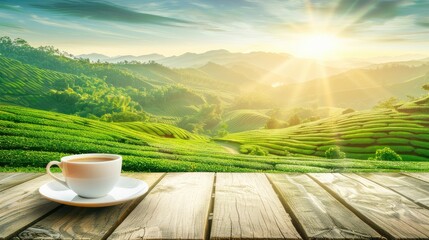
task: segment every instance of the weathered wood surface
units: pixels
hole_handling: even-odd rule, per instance
[[[404,197],[369,180],[355,174],[346,174],[334,173],[332,174],[309,174],[316,180],[326,187],[334,196],[351,209],[374,228],[378,230],[390,238],[399,239],[429,239],[429,210],[417,205],[411,201]]]
[[[429,239],[428,179],[429,173],[385,174],[291,174],[219,173],[134,173],[129,176],[145,180],[152,188],[146,195],[126,203],[115,206],[102,208],[84,208],[61,205],[44,199],[38,192],[38,187],[52,180],[48,175],[39,176],[25,173],[0,173],[0,186],[6,186],[0,193],[0,239],[16,236],[22,239],[33,239],[37,237],[56,239],[212,239],[294,239],[298,238],[311,239],[346,239],[350,238],[377,239],[381,235],[389,239]]]
[[[214,173],[170,173],[165,176],[149,194],[131,213],[113,233],[108,239],[204,239],[206,235],[207,223],[214,179]]]
[[[382,239],[381,235],[374,230],[360,219],[308,176],[304,174],[268,174],[268,176],[286,207],[293,217],[299,223],[301,232],[307,239],[354,239],[359,238]]]
[[[99,208],[88,208],[68,206],[63,206],[52,214],[34,224],[18,234],[18,238],[37,239],[35,238],[44,239],[104,239],[118,226],[134,207],[141,201],[143,197],[115,206]],[[164,174],[162,173],[153,173],[151,174],[145,173],[135,174],[123,174],[127,176],[140,179],[145,181],[148,185],[150,189],[157,183]]]
[[[360,175],[371,180],[404,196],[414,202],[420,205],[429,209],[429,183],[409,176],[398,174],[362,174]]]
[[[0,173],[0,192],[24,182],[42,175],[41,173]]]
[[[16,186],[0,192],[0,238],[8,238],[24,227],[42,217],[54,209],[60,205],[45,199],[39,194],[38,189],[40,186],[53,180],[49,175],[44,175],[28,181]]]
[[[406,175],[419,179],[424,181],[429,182],[429,173],[404,173],[402,174]]]
[[[294,227],[289,216],[286,212],[271,186],[265,175],[260,173],[218,173],[216,177],[214,210],[211,231],[211,239],[250,239],[254,238],[261,239],[302,239]]]

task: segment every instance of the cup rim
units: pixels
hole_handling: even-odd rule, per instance
[[[115,154],[95,153],[84,153],[86,154],[82,154],[68,155],[61,158],[61,162],[65,162],[71,164],[108,164],[113,162],[120,161],[122,160],[122,156]],[[102,157],[106,158],[107,157],[112,159],[108,161],[88,162],[71,162],[69,161],[82,158],[86,158],[87,157]]]

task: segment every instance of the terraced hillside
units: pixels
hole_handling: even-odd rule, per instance
[[[375,150],[385,147],[389,147],[401,155],[404,160],[409,161],[429,161],[429,114],[427,105],[429,102],[429,98],[424,99],[398,106],[399,111],[393,110],[372,110],[352,113],[324,119],[314,122],[303,124],[293,127],[274,130],[257,130],[227,135],[223,140],[249,145],[256,145],[268,150],[271,154],[282,155],[288,155],[288,153],[316,156],[323,157],[328,148],[334,146],[340,146],[342,151],[346,153],[347,157],[359,159],[367,159],[374,156]]]
[[[106,83],[111,84],[116,87],[125,87],[130,86],[140,88],[142,87],[150,89],[154,86],[145,78],[140,76],[138,77],[126,71],[117,68],[110,64],[100,63],[95,63],[91,64],[88,60],[82,59],[75,59],[67,54],[60,53],[61,51],[50,46],[36,48],[31,46],[24,39],[17,39],[13,40],[8,37],[0,37],[0,54],[5,57],[17,60],[25,64],[29,64],[38,68],[59,72],[71,74],[79,76],[83,75],[96,78],[104,78]]]
[[[194,140],[208,140],[207,138],[196,134],[193,134],[183,129],[173,126],[169,124],[160,123],[140,122],[126,122],[124,123],[117,123],[117,125],[122,127],[131,129],[137,131],[141,133],[146,133],[155,136],[169,138],[173,138],[185,140],[193,139]]]
[[[228,112],[225,116],[225,122],[228,126],[228,132],[238,132],[251,130],[263,128],[268,120],[270,118],[261,111],[253,110],[236,110]]]
[[[78,77],[70,74],[66,74],[53,71],[40,69],[29,65],[23,64],[18,61],[0,56],[0,82],[1,86],[0,91],[0,102],[19,104],[19,105],[36,107],[41,106],[45,106],[49,104],[48,93],[52,86],[61,81],[65,82],[69,81],[71,82],[78,81]]]
[[[44,167],[50,160],[57,159],[65,155],[83,153],[100,152],[121,154],[124,158],[123,170],[130,171],[278,171],[301,172],[364,171],[429,171],[429,162],[391,162],[360,160],[331,160],[313,157],[282,157],[273,155],[265,156],[234,155],[230,154],[221,146],[205,138],[166,124],[128,123],[108,123],[79,117],[15,106],[5,105],[0,105],[0,171],[19,171],[23,170],[38,171],[44,171]]]
[[[25,64],[16,60],[0,56],[0,103],[4,103],[60,112],[70,114],[77,114],[84,116],[91,114],[99,116],[108,113],[134,110],[138,104],[132,100],[128,93],[122,88],[116,88],[106,83],[103,79],[65,73],[39,68],[32,65]]]

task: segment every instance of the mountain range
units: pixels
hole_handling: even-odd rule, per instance
[[[317,78],[326,77],[346,70],[354,66],[337,64],[331,65],[315,60],[298,58],[286,53],[252,52],[248,53],[233,53],[223,49],[219,50],[214,50],[203,53],[185,53],[181,55],[168,57],[158,54],[153,54],[137,56],[128,55],[124,56],[110,57],[97,53],[81,55],[75,57],[88,59],[93,62],[99,61],[104,62],[115,63],[136,61],[144,63],[150,61],[154,61],[170,68],[199,68],[204,66],[209,63],[213,63],[231,68],[235,71],[240,72],[245,72],[245,76],[249,74],[249,70],[255,74],[251,78],[256,79],[257,82],[264,82],[271,85],[283,85],[292,82],[302,82]]]
[[[151,114],[174,117],[184,117],[183,112],[195,114],[204,110],[205,105],[220,104],[227,112],[241,109],[266,110],[277,108],[286,109],[311,106],[341,108],[369,109],[381,101],[393,97],[406,100],[407,96],[420,97],[425,91],[420,87],[429,82],[429,58],[421,58],[414,60],[372,64],[359,63],[360,67],[349,68],[355,63],[321,62],[315,60],[298,58],[289,54],[260,52],[242,53],[234,53],[224,50],[215,50],[202,53],[188,53],[177,56],[167,57],[157,54],[144,55],[132,58],[128,56],[116,57],[118,63],[104,63],[101,59],[112,59],[100,54],[80,55],[81,58],[97,58],[101,61],[93,63],[56,54],[58,52],[19,45],[12,42],[0,43],[1,62],[5,78],[3,102],[13,103],[18,99],[27,105],[37,103],[47,109],[59,109],[65,106],[42,101],[29,99],[38,97],[28,86],[22,89],[16,86],[28,82],[27,76],[40,75],[40,79],[30,85],[35,88],[44,90],[42,96],[47,99],[59,98],[76,103],[76,113],[86,116],[92,114],[99,117],[108,113],[112,109],[130,109],[134,111],[141,109]],[[91,104],[99,106],[99,112],[90,111]],[[82,108],[91,97],[92,101],[87,110]],[[11,67],[21,71],[10,72]],[[263,111],[267,118],[270,111]]]

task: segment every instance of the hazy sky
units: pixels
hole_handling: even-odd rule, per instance
[[[306,0],[225,0],[151,1],[131,0],[109,1],[56,1],[52,0],[38,1],[17,1],[1,0],[0,5],[0,35],[24,38],[33,46],[51,45],[73,54],[91,53],[96,52],[112,56],[129,54],[140,55],[154,52],[166,55],[181,54],[185,52],[203,52],[215,49],[225,49],[235,52],[264,51],[285,52],[300,56],[310,56],[316,51],[322,51],[327,57],[360,57],[382,55],[421,54],[429,54],[429,0]]]

